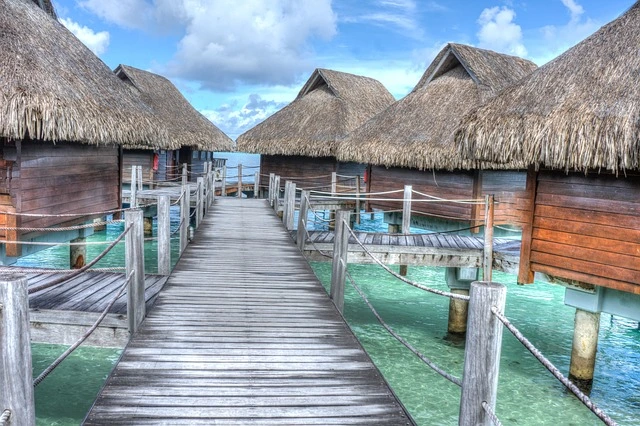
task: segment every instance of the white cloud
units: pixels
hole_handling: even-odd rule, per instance
[[[232,90],[238,83],[292,84],[301,73],[313,68],[310,62],[310,40],[316,37],[328,39],[336,34],[336,18],[331,6],[331,0],[316,0],[312,2],[293,0],[155,0],[124,0],[120,2],[107,2],[103,0],[82,0],[80,5],[105,19],[123,27],[143,29],[155,33],[178,31],[183,35],[173,59],[164,72],[168,75],[199,82],[203,88],[218,90]]]
[[[106,31],[96,32],[89,28],[81,25],[67,18],[62,18],[58,20],[93,52],[97,55],[100,55],[106,51],[110,41],[110,34]]]
[[[527,55],[527,50],[522,42],[522,31],[520,26],[514,22],[516,14],[513,10],[507,7],[494,7],[484,9],[477,21],[481,27],[477,34],[479,41],[479,47],[491,49],[499,52],[511,54],[523,57]]]
[[[279,102],[275,100],[269,100],[263,99],[259,94],[249,94],[245,103],[241,104],[238,100],[234,100],[221,106],[214,110],[201,110],[200,112],[234,140],[241,134],[263,121],[289,103],[287,102]]]
[[[341,17],[341,22],[352,23],[367,23],[395,30],[400,32],[406,36],[420,39],[424,37],[424,33],[418,20],[418,6],[415,0],[377,0],[372,4],[364,3],[359,11],[353,12],[346,16]],[[431,7],[440,6],[431,1],[427,6],[429,10]]]
[[[569,13],[569,21],[564,25],[559,26],[549,25],[542,28],[541,31],[544,41],[544,50],[535,59],[536,63],[542,64],[550,60],[574,45],[591,34],[599,28],[601,24],[589,18],[583,18],[585,12],[584,8],[574,0],[561,0],[563,4],[567,9]]]

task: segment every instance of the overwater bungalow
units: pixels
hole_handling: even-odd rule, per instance
[[[446,199],[477,199],[491,192],[496,198],[495,223],[521,226],[523,219],[520,199],[525,192],[525,171],[518,171],[519,165],[515,163],[495,164],[464,160],[455,149],[453,136],[460,119],[466,113],[497,94],[501,90],[517,82],[536,68],[535,64],[521,58],[449,42],[431,63],[414,89],[407,95],[348,135],[337,148],[337,160],[369,164],[367,192],[379,192],[401,189],[406,185],[412,185],[413,190]],[[434,230],[453,229],[479,226],[484,218],[484,206],[477,204],[444,203],[413,203],[412,224]],[[370,208],[386,211],[402,211],[402,201],[371,201]],[[402,223],[401,213],[387,213],[385,219],[393,229]],[[384,198],[403,198],[403,193],[397,193]]]
[[[42,246],[14,244],[13,241],[66,241],[77,237],[83,231],[50,234],[39,232],[6,228],[36,228],[84,222],[94,217],[90,213],[120,208],[120,160],[118,144],[152,145],[166,136],[161,123],[156,121],[149,108],[116,77],[107,66],[57,20],[50,0],[3,0],[0,4],[0,100],[0,227],[0,238],[6,241],[0,249],[0,263],[11,263],[19,256],[36,250]],[[37,216],[71,214],[88,214],[80,217]]]
[[[309,187],[326,186],[330,180],[327,176],[334,172],[344,175],[356,176],[364,174],[364,167],[355,163],[338,162],[335,157],[335,149],[338,141],[365,121],[381,111],[393,102],[394,98],[379,81],[366,77],[325,69],[316,69],[302,88],[294,101],[253,128],[237,138],[238,151],[261,154],[260,168],[262,176],[260,184],[263,188],[268,185],[268,174],[273,173],[294,182],[299,186]]]
[[[577,307],[573,359],[595,361],[594,337],[598,334],[599,312],[603,311],[640,321],[640,84],[640,3],[635,3],[627,12],[560,56],[540,68],[529,76],[465,118],[456,138],[465,157],[475,161],[509,162],[518,161],[531,165],[528,175],[530,191],[527,196],[530,204],[523,233],[518,282],[532,283],[535,273],[542,273],[567,286],[565,303]],[[589,379],[588,367],[572,361],[572,375]]]
[[[193,180],[203,171],[204,163],[212,160],[214,151],[233,151],[233,141],[208,119],[198,112],[170,81],[162,76],[130,66],[121,64],[114,71],[119,78],[130,85],[146,104],[150,106],[167,128],[169,137],[154,149],[132,145],[125,146],[123,151],[123,182],[130,182],[131,166],[136,165],[142,166],[143,178],[145,182],[170,180],[176,178],[181,172],[182,164],[186,164]]]

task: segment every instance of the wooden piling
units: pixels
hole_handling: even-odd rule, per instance
[[[336,215],[335,234],[333,252],[332,273],[331,278],[330,297],[333,301],[335,305],[341,313],[344,311],[344,296],[346,276],[348,250],[349,232],[348,228],[350,212],[346,210],[337,210]]]
[[[282,221],[283,219],[283,224],[286,226],[288,219],[289,210],[288,199],[290,195],[290,189],[291,181],[287,180],[285,182],[284,196],[283,211]]]
[[[188,173],[187,164],[185,163],[183,163],[182,172],[182,185],[188,185]]]
[[[158,196],[158,222],[157,226],[158,240],[158,247],[157,251],[158,255],[158,273],[161,275],[169,275],[171,270],[171,246],[170,213],[170,197],[167,195]]]
[[[337,174],[336,172],[332,172],[331,177],[331,197],[337,197]],[[330,210],[329,217],[330,222],[329,223],[329,227],[328,225],[329,230],[335,230],[336,211],[334,210]]]
[[[274,182],[274,208],[277,213],[278,213],[279,208],[280,194],[280,177],[279,175],[275,175]]]
[[[485,226],[484,239],[483,262],[483,281],[490,282],[492,278],[493,256],[493,236],[494,214],[494,195],[492,194],[485,197]]]
[[[125,253],[126,273],[127,277],[133,270],[133,275],[129,283],[128,290],[127,314],[130,334],[135,333],[143,320],[145,316],[145,284],[144,255],[143,216],[142,210],[135,210],[125,211],[125,227],[132,226],[125,238]]]
[[[274,195],[275,189],[274,191],[275,179],[275,174],[270,172],[269,179],[268,197],[270,205],[273,207],[274,203],[275,193]]]
[[[75,244],[69,245],[70,251],[70,269],[80,269],[86,264],[87,254],[86,238],[80,237],[70,241]]]
[[[222,168],[222,172],[221,191],[221,196],[225,197],[226,195],[226,188],[227,170],[226,163]]]
[[[296,191],[296,186],[295,182],[286,181],[289,183],[289,190],[285,197],[285,207],[287,214],[285,222],[285,226],[288,231],[294,230],[295,209]]]
[[[361,222],[361,208],[362,210],[360,198],[361,188],[361,181],[360,183],[361,178],[359,174],[356,178],[356,190],[355,188],[356,194],[355,211],[356,215],[355,219],[355,223],[360,224]]]
[[[596,313],[585,311],[580,309],[576,309],[574,324],[574,334],[573,338],[569,374],[569,378],[580,388],[590,393],[594,375],[597,349],[600,319],[600,313]]]
[[[211,194],[209,202],[209,206],[211,206],[215,201],[215,171],[213,167],[213,162],[210,162],[209,173],[210,186]]]
[[[491,308],[495,306],[500,312],[504,312],[506,297],[506,287],[497,283],[477,281],[471,284],[464,363],[462,390],[459,420],[459,425],[476,425],[493,426],[492,421],[483,408],[481,403],[486,402],[491,409],[495,411],[502,337],[503,324],[491,313]]]
[[[182,194],[180,202],[180,215],[181,225],[179,233],[180,239],[180,254],[182,254],[186,248],[188,241],[188,230],[190,222],[190,205],[189,188],[188,184],[183,183],[182,188]]]
[[[12,274],[2,274],[0,278],[0,347],[2,351],[0,358],[0,413],[7,409],[11,411],[10,425],[22,425],[31,426],[35,425],[35,407],[30,336],[29,305],[27,287],[27,279],[24,275]]]
[[[137,167],[137,176],[138,180],[137,181],[138,185],[138,189],[139,191],[143,190],[143,176],[142,167],[143,166],[139,165]]]
[[[296,237],[297,237],[297,245],[300,250],[304,251],[306,236],[307,219],[309,203],[309,190],[301,190],[300,205],[298,221],[298,225]]]

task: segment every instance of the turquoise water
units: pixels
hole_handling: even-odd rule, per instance
[[[420,425],[457,425],[460,390],[433,372],[385,331],[352,288],[347,287],[345,301],[345,317],[361,342],[401,400]],[[461,377],[463,364],[463,342],[446,339],[448,299],[426,293],[400,282],[375,265],[351,265],[348,269],[385,320],[406,339],[428,357],[453,374]],[[497,413],[505,425],[598,425],[602,423],[544,369],[509,333],[505,331],[501,361]],[[596,370],[592,393],[592,399],[621,425],[638,425],[640,421],[640,332],[636,322],[602,314]],[[564,288],[542,282],[527,286],[516,286],[514,276],[495,272],[494,280],[508,286],[506,314],[536,346],[564,372],[568,372],[575,310],[563,304]],[[80,423],[121,351],[110,349],[82,348],[36,389],[38,425],[76,425]],[[25,266],[49,266],[68,267],[68,247],[45,250],[20,262]],[[409,267],[409,278],[445,290],[443,268]],[[47,366],[66,347],[50,345],[33,345],[34,376]],[[330,263],[315,263],[311,266],[327,288],[330,280]],[[122,225],[110,225],[107,233],[98,233],[87,240],[111,240],[122,231]],[[147,242],[145,248],[147,273],[155,269],[155,242]],[[362,229],[371,230],[385,229],[378,214],[371,221],[368,215],[363,215]],[[102,262],[101,266],[122,266],[122,252]],[[89,246],[89,259],[101,251],[101,247]],[[172,210],[172,229],[177,225],[177,212]],[[230,153],[238,156],[243,164],[251,164],[242,154]]]

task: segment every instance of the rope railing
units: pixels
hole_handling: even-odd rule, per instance
[[[0,267],[0,273],[13,273],[36,274],[48,274],[52,275],[63,274],[68,274],[73,273],[77,271],[77,269],[63,269],[43,268],[31,267],[9,266],[4,267]],[[89,271],[91,272],[120,272],[126,268],[120,267],[106,267],[104,268],[94,268]]]
[[[447,292],[422,285],[396,273],[374,256],[358,238],[352,228],[346,224],[346,227],[355,241],[372,260],[386,271],[398,279],[416,288],[435,294],[453,299],[468,301],[470,299],[469,296]]]
[[[56,279],[48,283],[35,287],[29,288],[28,293],[31,294],[56,286],[88,270],[102,259],[130,232],[132,226],[128,226],[106,249],[90,262],[81,268],[78,269],[73,272]]]
[[[20,213],[7,211],[3,211],[2,214],[11,216],[30,217],[44,218],[49,217],[66,217],[75,218],[89,216],[107,216],[115,213],[119,213],[128,211],[136,209],[133,206],[128,208],[122,208],[109,210],[105,211],[95,212],[71,213],[61,214],[54,214],[32,213]]]
[[[118,291],[96,321],[94,323],[75,343],[66,350],[48,367],[41,373],[38,376],[33,382],[33,386],[36,387],[44,380],[72,353],[84,342],[88,339],[91,335],[99,326],[127,287],[131,280],[135,272],[132,270]]]
[[[79,225],[60,227],[10,227],[4,226],[0,227],[0,230],[16,231],[43,232],[60,232],[92,228],[100,226],[105,226],[120,223],[124,223],[124,220],[111,220],[107,221],[103,221],[90,223]]]
[[[558,368],[541,353],[498,309],[492,306],[491,311],[526,349],[558,380],[578,398],[585,406],[608,426],[618,425],[618,424],[592,402],[590,398],[585,394],[573,383],[565,376],[560,372]]]
[[[4,426],[8,425],[11,418],[11,412],[9,409],[5,409],[0,415],[0,426]]]
[[[0,243],[9,244],[29,245],[36,246],[45,246],[49,247],[62,246],[83,246],[100,245],[104,245],[110,243],[107,241],[99,241],[77,242],[55,242],[33,241],[9,240],[0,240]]]
[[[482,407],[489,417],[494,426],[502,426],[501,422],[497,416],[493,411],[490,406],[486,401],[482,401]]]
[[[346,275],[349,279],[352,286],[360,296],[382,326],[386,330],[399,342],[428,366],[441,376],[452,383],[460,387],[462,386],[462,380],[448,373],[419,351],[392,329],[382,318],[370,302],[362,290],[358,287],[350,273],[347,270]]]

